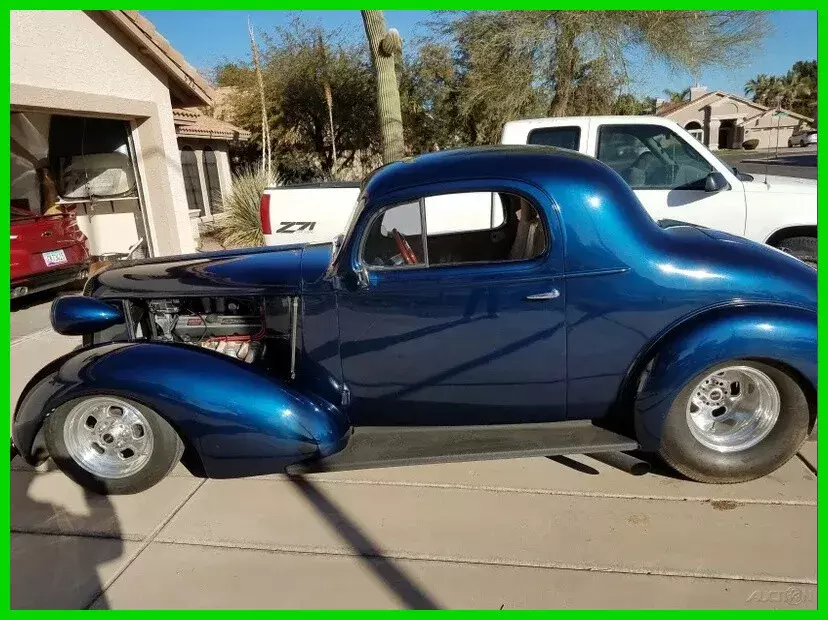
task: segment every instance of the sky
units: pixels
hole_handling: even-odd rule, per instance
[[[165,38],[195,67],[206,75],[221,62],[235,60],[248,61],[250,56],[247,22],[248,16],[256,31],[268,32],[281,25],[287,25],[293,14],[287,11],[156,11],[141,11]],[[770,14],[771,33],[754,55],[731,67],[708,68],[701,73],[699,83],[710,88],[742,95],[746,82],[760,73],[784,74],[796,60],[811,60],[817,57],[817,11],[775,11]],[[667,89],[679,91],[691,85],[692,77],[685,72],[671,70],[667,67],[644,62],[639,54],[631,54],[629,71],[633,81],[629,89],[636,95],[658,97]],[[359,11],[300,11],[301,16],[310,23],[339,30],[344,39],[364,40],[364,31]],[[426,35],[431,14],[426,11],[384,11],[388,25],[398,29],[406,46]]]

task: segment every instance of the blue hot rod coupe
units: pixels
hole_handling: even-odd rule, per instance
[[[384,166],[367,178],[345,235],[334,244],[252,249],[124,262],[90,278],[83,295],[56,300],[51,321],[58,333],[84,336],[84,346],[50,363],[31,380],[15,412],[12,447],[33,465],[49,457],[77,483],[100,493],[135,493],[156,484],[180,461],[204,477],[233,477],[275,472],[295,473],[463,460],[636,450],[655,453],[689,479],[717,483],[746,481],[772,472],[795,454],[816,422],[817,357],[816,270],[773,248],[709,229],[652,220],[620,176],[593,158],[545,147],[496,147],[442,152]],[[470,209],[467,217],[453,217],[452,208]],[[474,194],[482,213],[460,194]]]

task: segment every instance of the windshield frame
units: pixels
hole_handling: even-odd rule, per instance
[[[363,191],[359,196],[352,211],[343,233],[341,233],[334,238],[332,254],[327,271],[327,275],[332,275],[339,260],[342,254],[343,249],[352,235],[361,214],[364,209],[366,197]]]

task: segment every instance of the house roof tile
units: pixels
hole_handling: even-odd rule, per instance
[[[219,119],[203,114],[198,108],[175,108],[172,113],[176,127],[176,132],[179,137],[190,137],[225,140],[248,140],[251,136],[250,132]]]

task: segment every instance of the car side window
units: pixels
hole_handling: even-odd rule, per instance
[[[581,128],[573,125],[567,127],[552,127],[540,128],[532,130],[528,133],[527,143],[531,144],[551,146],[579,151]]]
[[[429,266],[456,264],[501,262],[534,259],[545,253],[548,247],[547,233],[540,214],[533,204],[521,196],[505,193],[494,192],[490,193],[468,193],[426,198],[426,229]],[[452,227],[445,226],[445,222],[455,222]],[[487,214],[490,218],[488,225],[484,225]]]
[[[373,218],[363,239],[362,250],[362,262],[368,268],[399,268],[425,265],[423,246],[421,207],[420,200],[394,206],[383,211]]]
[[[598,159],[612,168],[622,176],[633,189],[703,190],[707,175],[714,170],[699,152],[668,128],[656,125],[602,125],[598,133]]]
[[[394,206],[382,212],[372,220],[363,240],[362,260],[368,269],[391,269],[415,266],[433,267],[458,264],[502,262],[534,259],[545,253],[549,245],[547,231],[541,215],[533,204],[521,196],[497,192],[467,192],[423,197],[419,201]]]

